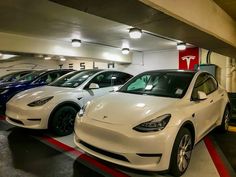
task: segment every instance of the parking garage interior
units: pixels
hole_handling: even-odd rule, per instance
[[[177,70],[204,71],[208,72],[216,78],[217,82],[228,94],[231,115],[227,132],[223,133],[217,128],[208,133],[195,145],[189,166],[183,176],[190,177],[200,176],[205,177],[232,177],[236,175],[236,75],[236,2],[232,0],[204,0],[194,1],[182,0],[178,1],[144,0],[98,0],[94,1],[90,0],[42,0],[36,1],[28,0],[0,1],[0,78],[11,73],[29,70],[33,71],[44,70],[44,71],[65,69],[78,71],[89,70],[119,71],[135,76],[145,71],[156,70]],[[0,177],[100,177],[104,176],[129,177],[146,177],[171,176],[168,170],[160,171],[148,171],[130,168],[103,160],[92,155],[77,147],[74,141],[74,133],[64,136],[59,136],[48,129],[39,130],[17,126],[8,123],[5,108],[0,114]],[[5,93],[8,87],[3,87],[0,80],[0,95]],[[137,36],[131,37],[132,30]],[[4,102],[1,96],[0,105]],[[17,91],[11,98],[16,94],[22,94]],[[39,116],[44,113],[38,111]],[[110,153],[105,156],[115,155]]]

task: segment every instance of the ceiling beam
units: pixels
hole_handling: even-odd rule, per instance
[[[132,52],[128,55],[123,55],[120,49],[107,46],[103,46],[99,45],[86,43],[87,44],[83,44],[83,42],[81,47],[77,48],[72,47],[70,42],[65,42],[53,40],[49,40],[40,38],[29,37],[25,36],[6,33],[0,33],[0,51],[4,52],[5,51],[9,51],[17,53],[17,52],[22,53],[30,53],[39,54],[52,55],[68,57],[85,58],[90,59],[111,61],[123,63],[131,63],[132,57]]]
[[[140,1],[134,0],[113,0],[115,1],[107,0],[66,0],[68,1],[60,0],[51,0],[51,1],[91,14],[95,15],[142,29],[150,32],[189,43],[199,47],[203,48],[231,57],[236,57],[236,42],[235,44],[236,37],[234,23],[229,17],[225,17],[224,11],[220,11],[220,8],[215,4],[209,4],[209,2],[215,3],[213,1],[205,0],[198,0],[203,4],[200,6],[197,1],[181,0],[171,0],[167,1],[161,0],[144,0]],[[223,20],[224,24],[217,23],[217,21],[213,19],[216,10],[217,19]],[[206,4],[205,1],[209,1],[203,11],[203,15],[200,8]],[[186,10],[186,8],[190,8],[187,13],[181,16],[182,11]],[[225,28],[221,26],[226,25],[226,31],[221,31],[217,28]],[[192,12],[191,19],[185,16]],[[211,21],[213,26],[205,24],[209,22],[208,19]],[[171,9],[174,7],[180,7],[175,10]],[[182,7],[179,6],[179,1],[181,2]],[[195,17],[199,15],[199,18],[193,19]],[[202,20],[202,25],[198,22]],[[172,8],[168,7],[171,3]],[[196,5],[196,8],[190,7]],[[229,34],[221,34],[226,32]],[[210,13],[207,13],[208,9]]]

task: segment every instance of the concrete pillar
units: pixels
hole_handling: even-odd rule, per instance
[[[232,61],[230,57],[227,57],[226,60],[226,90],[229,92],[231,92],[232,88],[232,83],[231,85],[232,81],[232,71],[231,73],[232,65]]]
[[[235,94],[236,90],[236,60],[234,57],[232,60],[232,67],[233,65],[232,72],[232,92],[234,92]]]

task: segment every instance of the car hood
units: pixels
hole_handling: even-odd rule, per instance
[[[11,99],[11,103],[17,103],[21,102],[28,103],[44,98],[61,94],[69,93],[74,91],[74,89],[70,88],[57,87],[51,86],[44,86],[40,87],[31,89],[21,92],[16,95]]]
[[[173,108],[176,103],[180,101],[180,99],[161,97],[146,95],[129,94],[127,93],[116,92],[99,98],[91,102],[89,106],[87,111],[87,115],[88,119],[92,119],[97,121],[106,122],[112,124],[126,124],[131,125],[136,124],[140,122],[148,121],[164,114],[170,113],[172,107]]]

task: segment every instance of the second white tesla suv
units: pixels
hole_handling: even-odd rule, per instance
[[[104,70],[87,70],[83,71],[76,71],[68,74],[60,78],[48,86],[46,86],[28,90],[15,95],[7,104],[6,109],[6,120],[10,123],[17,126],[34,129],[46,129],[48,128],[58,135],[62,136],[67,135],[73,132],[74,122],[77,113],[87,101],[91,100],[96,97],[98,97],[113,91],[115,87],[117,87],[123,84],[133,76],[131,75],[120,71]]]

